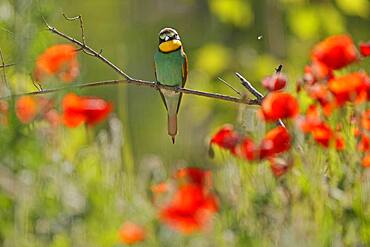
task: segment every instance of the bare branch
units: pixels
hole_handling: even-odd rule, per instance
[[[251,93],[261,102],[264,96],[258,90],[254,88],[252,84],[241,75],[240,74],[236,72],[236,75],[240,80],[243,86]]]
[[[93,82],[85,83],[78,83],[68,86],[50,89],[44,89],[41,91],[37,91],[26,93],[12,95],[4,97],[0,97],[0,99],[8,99],[14,97],[19,97],[29,95],[40,95],[58,92],[63,91],[67,91],[73,89],[78,89],[90,87],[95,87],[107,85],[113,85],[123,83],[132,84],[140,86],[149,87],[156,89],[160,88],[182,93],[187,94],[216,99],[231,102],[249,105],[259,105],[259,102],[256,100],[249,100],[215,93],[211,93],[195,90],[183,88],[175,87],[171,87],[155,83],[155,82],[132,79],[129,80],[125,79],[119,80],[110,80]]]

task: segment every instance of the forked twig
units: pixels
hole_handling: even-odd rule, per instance
[[[63,13],[62,12],[63,17],[68,21],[72,21],[79,20],[80,25],[81,35],[82,44],[85,46],[86,46],[86,42],[85,35],[84,26],[82,16],[80,15],[73,17],[68,17]],[[89,52],[90,51],[85,50],[84,47],[82,47],[78,50],[82,50],[85,54],[92,56],[94,56],[94,54]]]

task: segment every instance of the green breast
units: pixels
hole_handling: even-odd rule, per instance
[[[182,50],[180,49],[170,53],[163,53],[159,51],[156,52],[154,58],[157,78],[157,82],[164,85],[173,86],[180,86],[182,83],[182,69],[184,61],[184,58],[182,54]]]

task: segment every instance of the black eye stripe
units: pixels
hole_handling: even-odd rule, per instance
[[[168,37],[171,39],[179,39],[179,35],[175,32],[164,32],[159,34],[159,39],[161,40],[165,40],[167,36]]]

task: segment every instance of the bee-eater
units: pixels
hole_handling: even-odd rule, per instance
[[[163,28],[159,34],[159,46],[154,56],[156,79],[157,83],[172,87],[184,87],[187,78],[188,70],[188,64],[187,57],[184,51],[180,37],[176,30],[172,28]],[[172,138],[173,144],[175,141],[175,137],[177,133],[177,115],[182,97],[182,93],[179,93],[164,89],[160,89],[160,94],[167,110],[168,116],[168,133]]]

